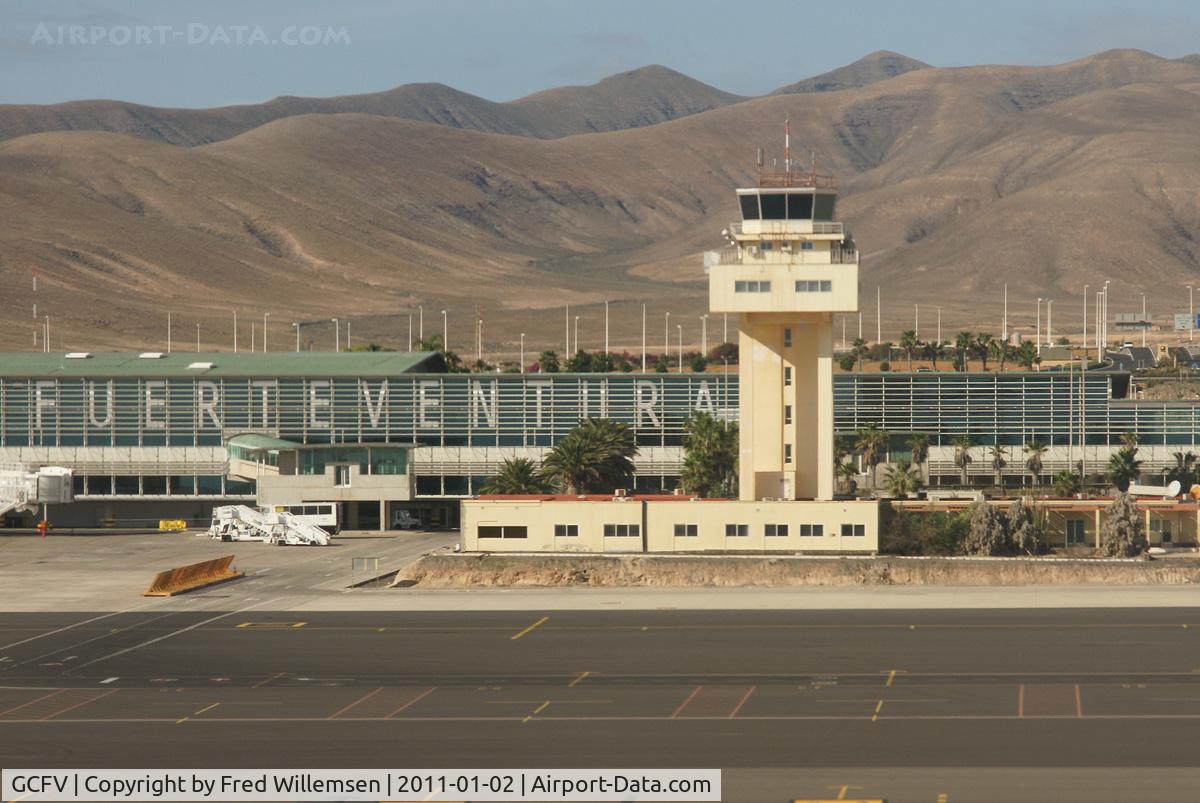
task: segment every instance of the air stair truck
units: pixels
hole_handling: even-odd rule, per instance
[[[244,505],[228,505],[214,508],[211,526],[208,531],[210,537],[224,541],[237,541],[260,540],[271,545],[329,545],[331,537],[327,531],[317,525],[304,521],[290,513],[279,511],[260,511]]]

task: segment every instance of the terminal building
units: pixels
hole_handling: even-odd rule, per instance
[[[508,456],[538,457],[583,418],[605,415],[633,426],[639,447],[631,493],[653,497],[676,489],[682,462],[683,422],[696,409],[733,421],[739,417],[739,377],[734,374],[446,374],[437,354],[367,353],[0,354],[0,463],[73,468],[77,503],[50,512],[56,526],[134,525],[171,517],[206,524],[214,503],[291,504],[315,500],[340,502],[345,526],[388,527],[399,509],[407,510],[428,526],[458,526],[460,501],[478,494],[483,483]],[[979,446],[967,474],[972,485],[993,485],[995,473],[985,449],[995,443],[1009,448],[1002,480],[1013,487],[1035,483],[1025,468],[1021,445],[1036,438],[1050,445],[1039,481],[1047,483],[1064,468],[1098,475],[1127,432],[1137,435],[1144,473],[1153,477],[1175,463],[1175,452],[1200,452],[1200,402],[1131,399],[1130,374],[1104,371],[995,373],[852,373],[833,376],[833,434],[850,440],[858,428],[872,423],[890,432],[890,459],[907,458],[907,435],[925,432],[932,439],[927,469],[930,486],[959,486],[962,472],[954,463],[954,439],[966,434]]]

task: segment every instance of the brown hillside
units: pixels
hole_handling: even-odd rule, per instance
[[[900,75],[911,71],[928,68],[928,64],[891,51],[882,50],[873,52],[854,62],[831,71],[796,82],[777,89],[773,94],[786,94],[834,91],[857,88]]]
[[[251,318],[272,311],[272,345],[291,344],[290,321],[312,321],[303,334],[324,349],[333,345],[330,317],[353,318],[354,334],[404,346],[409,308],[424,304],[427,333],[440,330],[440,309],[450,310],[451,346],[466,352],[476,303],[484,314],[487,351],[512,350],[524,330],[529,348],[562,347],[565,303],[581,316],[581,346],[599,346],[601,302],[612,299],[615,346],[638,347],[642,301],[649,303],[651,349],[662,351],[664,311],[685,326],[684,343],[696,343],[706,299],[699,252],[719,245],[718,231],[734,216],[732,188],[748,180],[756,145],[778,157],[780,120],[792,118],[794,147],[814,150],[843,183],[840,210],[864,254],[862,277],[865,334],[874,335],[873,287],[881,283],[886,301],[884,338],[895,339],[921,303],[922,336],[931,336],[935,306],[942,306],[945,337],[958,327],[999,331],[1000,290],[1009,282],[1011,322],[1032,328],[1034,297],[1055,297],[1055,332],[1077,331],[1084,285],[1113,280],[1112,312],[1133,311],[1145,289],[1152,313],[1178,311],[1181,287],[1199,274],[1200,67],[1123,50],[1049,68],[993,67],[918,70],[853,90],[769,96],[643,128],[547,140],[494,134],[371,115],[304,115],[278,120],[218,144],[189,149],[103,133],[47,133],[0,142],[0,267],[10,294],[3,346],[26,347],[30,270],[41,275],[39,306],[54,316],[55,347],[161,346],[167,309],[175,313],[177,340],[194,343],[194,320],[202,320],[205,345],[227,345],[232,308],[243,312],[243,345]],[[710,344],[718,338],[719,322],[709,321]]]

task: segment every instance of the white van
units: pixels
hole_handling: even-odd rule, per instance
[[[311,502],[302,504],[288,505],[275,505],[270,508],[275,512],[285,512],[290,514],[300,521],[317,526],[332,534],[340,533],[340,507],[338,503],[329,502],[319,503]]]

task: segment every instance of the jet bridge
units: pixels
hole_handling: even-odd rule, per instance
[[[0,516],[13,512],[33,511],[43,505],[69,503],[74,501],[72,469],[48,466],[31,470],[20,464],[0,464]]]

